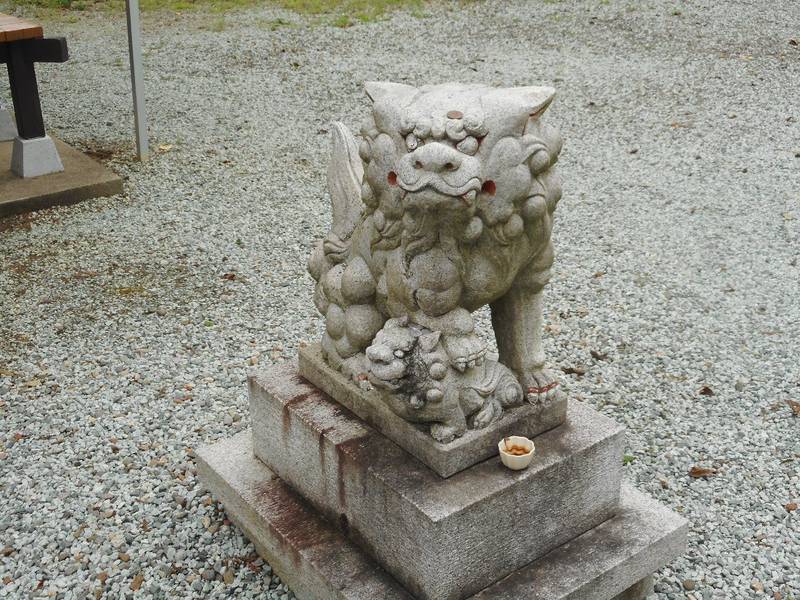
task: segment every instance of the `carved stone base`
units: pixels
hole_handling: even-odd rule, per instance
[[[466,434],[446,444],[436,442],[427,431],[427,426],[411,423],[392,412],[376,392],[362,390],[349,379],[328,365],[323,358],[319,344],[309,344],[299,350],[299,371],[302,376],[354,413],[368,424],[443,477],[448,477],[497,454],[497,442],[506,435],[521,435],[531,438],[562,424],[566,418],[567,401],[564,396],[543,405],[526,404],[516,408],[508,409],[500,420],[482,429],[469,430]]]
[[[255,455],[332,522],[338,523],[412,594],[440,598],[455,598],[466,592],[475,592],[610,518],[618,507],[624,437],[624,428],[578,401],[570,403],[566,424],[535,437],[536,455],[529,469],[517,472],[506,469],[495,456],[445,479],[439,476],[314,386],[298,380],[291,365],[268,368],[250,380],[250,404]]]
[[[29,178],[63,171],[64,167],[52,138],[46,135],[44,137],[29,139],[23,139],[18,136],[14,139],[11,164],[11,170],[20,177]]]
[[[198,451],[199,474],[206,487],[224,504],[227,514],[245,533],[260,553],[301,600],[413,600],[413,596],[335,527],[322,517],[258,459],[254,457],[250,430]],[[472,596],[453,595],[448,598],[483,600],[642,600],[650,590],[649,575],[684,551],[687,526],[686,521],[630,487],[623,485],[620,505],[616,516]],[[418,596],[427,600],[442,600],[446,597]]]

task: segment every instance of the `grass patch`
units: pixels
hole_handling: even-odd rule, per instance
[[[370,22],[382,19],[392,11],[403,9],[409,10],[413,16],[423,15],[424,0],[140,0],[140,7],[143,12],[161,11],[183,12],[194,10],[220,14],[239,9],[269,5],[290,10],[302,15],[317,17],[319,22],[340,27],[348,27],[357,22]],[[76,14],[87,11],[102,12],[124,12],[125,4],[124,0],[0,0],[0,10],[4,6],[20,7],[24,12],[36,16],[74,20]],[[281,18],[266,23],[265,27],[273,30],[293,25]],[[214,30],[221,31],[225,28],[224,23],[215,21]]]
[[[149,294],[143,286],[139,285],[133,285],[135,286],[123,287],[118,287],[113,290],[113,293],[120,297],[143,296],[148,296]]]
[[[257,24],[260,28],[274,31],[284,28],[290,28],[297,27],[297,24],[290,21],[283,19],[280,18],[276,19],[269,20],[263,19],[257,20]]]

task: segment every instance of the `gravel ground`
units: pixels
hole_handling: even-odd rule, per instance
[[[46,32],[69,36],[71,62],[39,68],[46,118],[52,132],[102,158],[127,179],[125,195],[0,221],[0,598],[77,598],[293,598],[197,482],[192,449],[247,427],[245,378],[250,368],[294,357],[299,341],[316,338],[320,329],[304,265],[311,241],[325,233],[330,218],[323,192],[329,121],[340,118],[354,127],[368,106],[360,82],[383,78],[419,83],[458,80],[504,84],[549,83],[560,91],[549,118],[561,126],[567,144],[561,158],[565,189],[556,224],[558,263],[548,299],[548,345],[553,365],[576,372],[563,376],[569,392],[628,425],[627,478],[692,521],[689,552],[658,573],[655,599],[800,598],[800,510],[790,510],[800,499],[800,421],[786,401],[800,399],[800,324],[798,247],[800,243],[800,45],[800,3],[715,0],[702,2],[602,1],[563,3],[548,1],[438,5],[422,17],[399,13],[384,21],[342,29],[312,24],[295,15],[264,8],[227,17],[159,15],[145,18],[146,80],[155,156],[147,165],[132,164],[124,18],[88,15],[73,23],[47,23]],[[692,466],[715,470],[707,477],[689,477]]]

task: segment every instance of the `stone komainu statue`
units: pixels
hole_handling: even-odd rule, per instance
[[[562,192],[554,167],[562,143],[557,130],[540,121],[555,92],[547,87],[498,88],[452,84],[419,88],[386,82],[365,84],[374,107],[362,128],[360,145],[342,123],[335,123],[333,153],[327,176],[333,211],[331,232],[315,248],[308,267],[316,282],[314,302],[326,321],[321,350],[330,365],[363,385],[369,382],[381,391],[392,410],[407,420],[431,423],[431,435],[444,443],[474,427],[482,427],[501,417],[504,409],[524,402],[546,402],[558,394],[558,382],[544,366],[542,343],[542,295],[553,259],[551,234],[554,210]],[[472,312],[489,304],[499,352],[499,363],[485,358],[486,348],[475,332]]]

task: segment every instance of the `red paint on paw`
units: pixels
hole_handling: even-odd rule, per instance
[[[543,387],[530,387],[526,390],[528,394],[543,394],[559,386],[559,382],[553,382]]]

